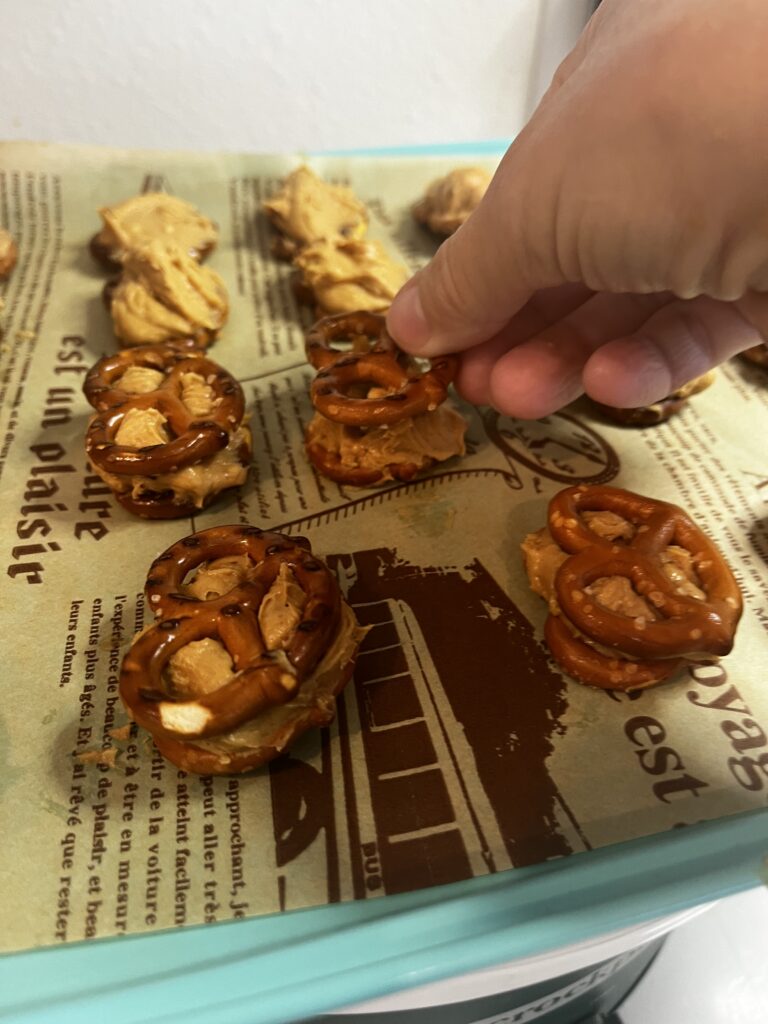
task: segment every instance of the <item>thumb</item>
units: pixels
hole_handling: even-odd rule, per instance
[[[563,278],[551,259],[536,259],[525,236],[528,217],[523,215],[524,196],[530,191],[524,132],[508,151],[481,203],[461,228],[443,243],[430,263],[409,280],[394,300],[387,316],[388,331],[404,349],[428,356],[463,350],[484,342],[497,334],[538,289],[562,283]]]
[[[492,337],[528,299],[525,289],[516,289],[507,266],[513,258],[508,241],[495,223],[494,207],[501,201],[496,192],[489,189],[479,206],[463,226],[443,243],[430,263],[409,281],[393,302],[387,317],[388,330],[395,340],[405,348],[427,355],[463,350]]]

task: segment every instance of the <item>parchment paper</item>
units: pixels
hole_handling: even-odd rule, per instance
[[[312,317],[295,305],[288,267],[269,256],[270,230],[258,207],[298,158],[144,153],[12,144],[0,148],[0,220],[18,239],[21,260],[3,293],[0,399],[0,600],[4,654],[0,711],[1,949],[7,950],[212,921],[397,892],[520,866],[764,805],[768,788],[768,708],[766,636],[768,629],[768,375],[737,360],[722,369],[715,384],[666,425],[636,431],[605,424],[582,402],[539,423],[522,423],[462,405],[470,422],[468,455],[411,484],[347,491],[314,475],[303,454],[302,431],[311,414],[301,333]],[[212,779],[186,775],[162,759],[142,731],[117,741],[111,732],[128,722],[117,695],[120,658],[146,615],[141,589],[151,560],[167,546],[195,529],[241,521],[303,534],[334,567],[361,621],[372,627],[332,728],[306,736],[286,757],[248,776]],[[248,486],[192,520],[145,522],[123,511],[85,461],[83,440],[89,409],[79,390],[89,365],[117,347],[100,294],[105,276],[88,256],[87,240],[98,227],[95,209],[146,189],[164,189],[194,202],[221,225],[222,242],[210,261],[230,289],[231,318],[210,354],[241,381],[253,410],[255,462]],[[746,606],[734,653],[717,666],[696,668],[670,685],[629,697],[590,690],[561,675],[540,644],[546,609],[525,583],[518,548],[525,534],[543,525],[547,499],[561,487],[579,481],[612,483],[684,505],[720,545],[745,588]],[[414,270],[435,250],[435,240],[411,222],[408,209],[432,178],[458,164],[454,159],[312,159],[319,174],[350,183],[372,211],[371,233]],[[79,763],[74,753],[118,749],[115,767]]]

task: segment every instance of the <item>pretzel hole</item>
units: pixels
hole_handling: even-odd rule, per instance
[[[635,525],[623,517],[606,510],[584,511],[582,516],[589,529],[598,536],[610,542],[626,546],[631,542],[637,531]],[[577,526],[576,520],[565,521],[562,516],[558,516],[559,521],[558,525],[564,525],[573,528]]]
[[[244,579],[248,570],[253,566],[247,555],[222,557],[196,567],[187,574],[181,588],[183,594],[201,601],[213,600],[222,596],[238,586]]]
[[[229,653],[219,640],[212,638],[205,638],[198,641],[193,641],[183,647],[172,655],[165,672],[165,681],[168,685],[168,696],[178,700],[191,700],[211,693],[223,686],[234,674],[235,668]]]
[[[303,590],[298,584],[292,571],[286,563],[282,563],[278,575],[267,593],[262,600],[258,615],[258,621],[267,652],[286,648],[297,631],[307,599]]]

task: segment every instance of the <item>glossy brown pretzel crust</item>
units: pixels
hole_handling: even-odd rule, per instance
[[[132,719],[152,733],[162,751],[177,764],[197,770],[215,770],[220,756],[188,744],[190,740],[220,735],[293,698],[301,684],[321,660],[332,641],[339,624],[341,597],[336,577],[313,553],[304,538],[292,538],[246,526],[216,527],[186,538],[165,551],[151,566],[145,590],[149,604],[161,618],[138,637],[123,661],[120,683],[120,695]],[[172,655],[190,642],[213,637],[226,647],[236,672],[220,689],[191,701],[177,701],[168,691],[164,674]],[[306,597],[300,620],[284,652],[266,651],[258,621],[259,606],[285,563]],[[226,593],[211,600],[200,600],[183,593],[184,579],[199,565],[224,557],[246,555],[252,564],[239,584]],[[263,744],[264,757],[252,750],[239,759],[226,758],[226,771],[241,771],[275,755],[284,744],[283,729],[274,743]],[[162,717],[170,704],[183,710],[193,706],[197,716],[192,724],[174,725]],[[318,714],[306,713],[288,727],[290,736],[318,723]]]
[[[390,352],[397,356],[399,362],[406,363],[409,359],[396,345],[387,332],[385,317],[371,312],[359,311],[324,317],[316,322],[307,332],[305,338],[305,349],[307,360],[317,370],[323,370],[342,358],[372,352]],[[333,343],[341,344],[345,347],[335,348]]]
[[[572,674],[588,684],[607,688],[634,689],[655,684],[673,673],[682,660],[725,655],[730,651],[742,609],[741,591],[719,550],[680,507],[615,488],[596,486],[568,488],[554,497],[549,506],[548,527],[556,543],[569,554],[555,576],[555,590],[563,621],[547,621],[546,634],[554,657]],[[602,607],[585,589],[598,579],[619,576],[629,580],[634,590],[654,608],[659,618],[634,618]],[[703,600],[682,594],[664,572],[660,554],[671,544],[688,550],[705,596]],[[627,544],[610,541],[593,532],[581,514],[586,511],[610,511],[636,526],[635,536]],[[615,658],[591,647],[586,640],[616,652]]]
[[[422,373],[410,357],[399,349],[387,332],[385,317],[368,311],[323,318],[310,329],[306,337],[306,356],[318,372],[311,385],[311,398],[316,410],[328,419],[350,426],[365,427],[393,424],[437,408],[447,398],[447,390],[455,375],[458,365],[457,356],[449,355],[430,360],[428,370]],[[367,397],[371,385],[387,393],[378,397]],[[347,342],[351,349],[341,350],[333,348],[334,343]]]
[[[182,343],[157,346],[145,346],[123,350],[116,355],[104,357],[89,371],[84,384],[85,397],[100,413],[89,424],[86,441],[86,450],[91,461],[102,471],[119,475],[156,475],[171,472],[210,457],[227,446],[232,432],[240,426],[244,412],[244,396],[239,384],[226,370],[203,355],[194,354]],[[114,439],[123,418],[129,409],[157,409],[163,414],[176,436],[167,443],[140,449],[115,443]],[[203,420],[196,419],[181,401],[182,374],[199,373],[214,391],[218,404],[209,417]],[[141,395],[123,391],[114,383],[132,366],[146,367],[166,373],[165,379],[157,389]]]

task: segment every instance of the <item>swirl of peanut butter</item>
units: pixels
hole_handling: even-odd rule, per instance
[[[204,344],[212,340],[227,318],[229,309],[226,289],[223,280],[215,271],[201,265],[182,248],[155,241],[140,251],[132,253],[126,259],[124,271],[112,297],[111,312],[116,336],[125,345],[138,345],[164,342],[176,338],[194,337]]]
[[[309,167],[301,166],[286,177],[280,190],[263,203],[263,207],[275,226],[280,232],[300,245],[304,245],[320,239],[356,239],[364,236],[368,221],[366,208],[349,187],[330,184],[322,180]]]
[[[382,472],[381,483],[393,478],[392,467],[400,464],[415,465],[422,469],[434,462],[441,462],[465,453],[464,435],[468,424],[461,415],[446,404],[433,411],[405,419],[392,425],[362,430],[331,421],[317,412],[309,424],[306,435],[308,444],[318,444],[328,451],[338,456],[341,468],[351,470],[376,470]]]
[[[453,233],[465,222],[481,201],[490,183],[491,175],[480,167],[466,167],[456,169],[430,184],[423,198],[413,206],[412,211],[414,218],[435,233],[448,236]]]
[[[214,248],[218,239],[217,225],[189,203],[174,196],[163,193],[146,193],[128,199],[116,205],[98,210],[104,225],[97,237],[99,244],[109,251],[111,259],[122,263],[133,253],[141,250],[154,241],[176,246],[198,261]]]
[[[305,247],[293,261],[302,273],[302,283],[311,290],[320,309],[328,314],[348,313],[360,310],[379,312],[386,310],[410,274],[406,267],[393,261],[380,242],[367,240],[322,240]]]

